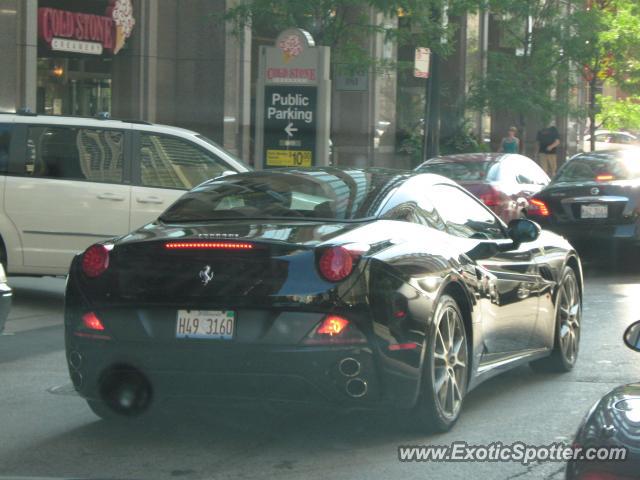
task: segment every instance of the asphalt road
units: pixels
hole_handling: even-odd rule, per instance
[[[587,409],[603,394],[618,384],[640,379],[640,355],[624,348],[621,338],[626,325],[640,318],[640,274],[590,270],[587,274],[580,360],[572,373],[560,375],[539,375],[524,367],[490,380],[468,395],[461,420],[449,434],[431,436],[407,430],[390,416],[362,413],[347,415],[339,411],[269,411],[261,409],[224,410],[200,403],[140,422],[116,426],[97,419],[70,387],[64,358],[62,329],[63,279],[12,279],[14,290],[14,304],[5,335],[0,336],[0,480],[7,478],[184,479],[270,478],[437,479],[563,479],[563,463],[538,463],[527,467],[514,463],[399,463],[398,445],[440,445],[462,440],[474,445],[500,441],[507,445],[516,441],[540,445],[569,440]]]

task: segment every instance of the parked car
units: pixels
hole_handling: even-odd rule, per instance
[[[439,431],[449,430],[458,418],[466,393],[483,381],[507,369],[530,361],[536,370],[571,371],[578,357],[583,286],[581,263],[574,249],[563,239],[526,219],[514,219],[508,227],[476,198],[443,176],[381,169],[340,169],[328,167],[250,172],[212,180],[187,193],[161,215],[158,220],[125,236],[93,245],[73,260],[65,297],[65,337],[70,376],[76,389],[97,415],[106,418],[144,413],[152,400],[184,395],[217,398],[233,402],[239,399],[290,401],[351,408],[402,409],[412,424]]]
[[[9,274],[66,275],[73,255],[97,241],[126,233],[153,220],[185,191],[206,180],[217,176],[250,170],[247,166],[207,138],[194,132],[174,127],[138,122],[55,116],[16,114],[0,114],[0,257]]]
[[[572,459],[567,463],[566,480],[587,480],[591,479],[614,480],[636,480],[640,471],[640,383],[633,383],[616,387],[595,403],[579,426],[573,442],[574,448],[588,449],[601,447],[626,449],[625,459],[603,461],[579,459]],[[640,352],[640,322],[636,321],[625,330],[624,341],[627,346],[635,351]]]
[[[606,150],[625,149],[640,147],[640,139],[631,133],[618,131],[598,130],[595,134],[595,151]],[[584,140],[583,149],[584,152],[591,152],[590,135],[586,135]]]
[[[564,236],[577,245],[583,245],[594,240],[631,244],[640,244],[640,219],[638,212],[640,205],[640,149],[606,151],[578,154],[560,168],[550,185],[532,198],[526,212],[527,217],[534,220],[544,227]]]
[[[546,173],[533,161],[527,157],[517,154],[487,153],[475,153],[452,155],[432,158],[419,166],[414,170],[442,175],[457,182],[475,195],[504,221],[508,222],[515,218],[521,218],[528,205],[529,198],[547,185],[550,180]]]
[[[8,316],[10,311],[12,300],[12,289],[8,286],[6,275],[3,268],[0,263],[0,332],[1,334],[4,330]]]

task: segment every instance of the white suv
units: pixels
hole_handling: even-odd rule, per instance
[[[0,115],[0,258],[9,274],[48,275],[66,275],[73,255],[95,242],[123,234],[152,221],[185,191],[209,178],[250,170],[247,166],[210,140],[194,132],[178,128],[140,122],[10,113]]]

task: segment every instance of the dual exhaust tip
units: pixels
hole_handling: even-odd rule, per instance
[[[351,357],[346,357],[339,362],[338,369],[341,374],[348,379],[345,385],[345,390],[348,396],[352,398],[360,398],[366,395],[368,390],[368,385],[366,380],[358,377],[362,369],[359,361]]]

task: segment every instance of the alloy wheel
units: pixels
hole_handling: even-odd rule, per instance
[[[559,297],[558,302],[559,308],[558,312],[559,318],[559,336],[561,351],[567,362],[571,364],[576,362],[579,347],[580,331],[580,317],[581,309],[579,292],[576,280],[573,275],[569,275],[565,279],[558,293]]]
[[[432,378],[434,379],[434,386],[435,398],[442,413],[449,418],[456,418],[460,410],[466,387],[468,356],[464,327],[461,317],[455,308],[447,306],[441,313],[436,332]]]

